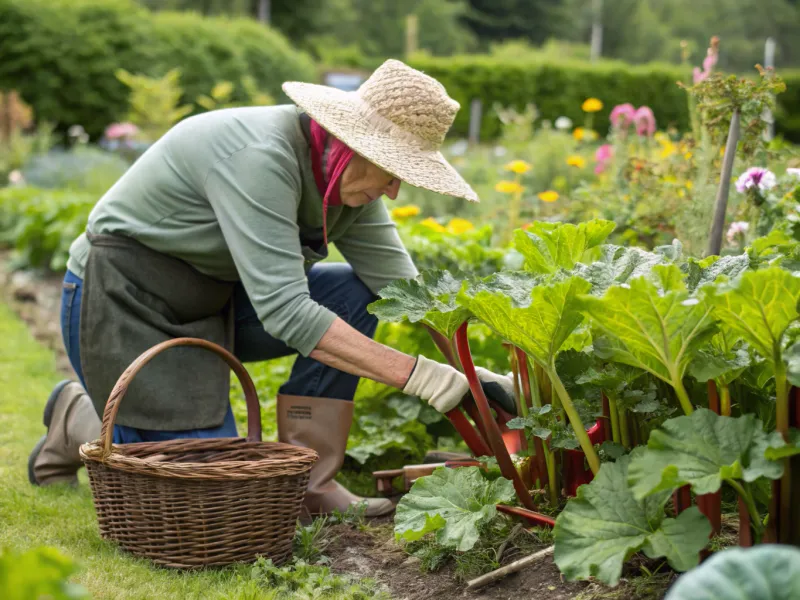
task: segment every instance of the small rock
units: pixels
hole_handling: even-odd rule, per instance
[[[422,562],[420,558],[413,556],[409,556],[404,562],[403,560],[402,566],[405,567],[419,568]]]
[[[21,271],[14,273],[11,277],[10,284],[13,298],[20,302],[36,302],[37,296],[33,278],[30,273]]]

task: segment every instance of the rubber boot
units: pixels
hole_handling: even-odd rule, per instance
[[[28,467],[29,481],[35,485],[45,486],[57,483],[66,483],[77,485],[77,473],[82,464],[79,454],[79,448],[84,443],[95,440],[100,436],[101,422],[88,395],[82,386],[77,382],[63,381],[55,387],[45,406],[43,422],[49,431],[40,440],[29,456]]]
[[[329,514],[336,510],[344,512],[351,506],[366,502],[365,517],[384,516],[394,511],[394,504],[387,498],[362,498],[350,492],[334,480],[344,461],[346,447],[353,416],[353,402],[334,399],[280,395],[277,399],[279,441],[299,446],[314,449],[320,457],[312,469],[304,504],[311,515]]]

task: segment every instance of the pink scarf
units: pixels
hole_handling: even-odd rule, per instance
[[[323,232],[325,245],[327,245],[327,211],[329,206],[338,206],[342,204],[340,193],[340,179],[346,167],[354,155],[353,151],[338,139],[328,134],[313,118],[310,123],[311,127],[311,151],[312,167],[319,192],[323,197]],[[331,141],[326,162],[325,155],[329,137]]]

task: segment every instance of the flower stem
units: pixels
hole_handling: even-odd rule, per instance
[[[763,535],[764,528],[759,514],[757,510],[753,496],[750,490],[750,485],[745,482],[741,485],[738,481],[731,479],[724,480],[737,492],[744,502],[747,507],[750,518],[750,522],[754,544],[760,543]]]
[[[619,416],[616,399],[610,394],[608,395],[610,418],[611,418],[612,434],[612,441],[618,444],[621,443]]]
[[[680,377],[674,375],[672,383],[672,386],[675,391],[684,412],[687,416],[692,414],[694,410],[685,388]]]
[[[720,384],[720,415],[731,417],[731,402],[730,389],[728,384]]]
[[[627,449],[631,449],[628,415],[624,408],[618,408],[618,417],[620,433],[620,440],[622,445]]]
[[[595,476],[600,468],[600,461],[577,411],[574,406],[568,393],[564,387],[555,369],[555,365],[551,362],[546,371],[550,379],[555,392],[555,396],[559,398],[581,447],[585,455],[590,468]]]
[[[789,389],[785,366],[779,348],[775,352],[776,417],[776,429],[782,436],[788,443],[789,417]],[[786,457],[784,461],[784,473],[781,479],[780,488],[780,496],[778,504],[779,510],[776,531],[779,537],[778,542],[784,542],[790,535],[790,527],[792,496],[791,492],[792,488],[791,457]]]
[[[543,450],[546,464],[548,479],[548,488],[550,504],[554,508],[558,506],[558,499],[559,497],[555,464],[555,457],[553,452],[549,448],[546,441],[543,441]]]

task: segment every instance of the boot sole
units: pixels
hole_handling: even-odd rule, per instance
[[[56,401],[60,394],[71,381],[69,380],[64,380],[57,384],[51,393],[45,405],[43,417],[43,424],[49,429],[52,419],[53,412]]]
[[[28,473],[29,481],[32,485],[39,486],[40,484],[36,478],[34,472],[34,468],[35,462],[47,439],[47,435],[43,435],[29,455],[28,464]]]

